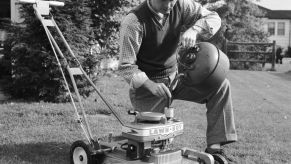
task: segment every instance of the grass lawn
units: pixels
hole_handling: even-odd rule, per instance
[[[235,119],[239,138],[238,142],[226,146],[226,152],[236,160],[240,164],[291,164],[291,79],[289,74],[276,74],[268,72],[231,71],[229,77],[232,85]],[[58,104],[39,102],[5,102],[0,105],[0,164],[65,164],[69,163],[69,151],[71,143],[77,140],[84,139],[81,128],[75,121],[74,110],[70,104]],[[180,101],[175,101],[173,105],[176,109],[176,117],[184,121],[184,134],[175,139],[175,145],[179,147],[188,147],[203,151],[206,145],[205,140],[206,122],[204,105]],[[121,134],[121,126],[117,120],[111,115],[106,115],[107,108],[97,96],[92,96],[84,101],[86,107],[91,128],[95,137],[106,137],[111,131],[115,137]],[[113,76],[111,77],[106,77],[98,83],[98,87],[111,104],[122,117],[125,120],[131,121],[133,117],[126,114],[127,110],[131,108],[128,96],[128,85],[119,77]]]

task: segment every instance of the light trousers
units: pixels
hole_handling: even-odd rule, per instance
[[[176,99],[194,102],[202,104],[206,104],[207,111],[206,115],[207,119],[207,130],[206,135],[207,141],[207,145],[218,144],[222,145],[233,142],[237,141],[237,136],[235,128],[233,109],[231,94],[231,90],[229,80],[225,79],[219,88],[212,90],[207,93],[196,88],[183,85],[180,81],[173,90],[172,93],[173,99]],[[164,109],[167,105],[168,101],[164,99],[162,100],[151,93],[146,89],[142,87],[135,89],[131,88],[129,92],[132,105],[136,111],[150,111],[163,113]],[[162,82],[169,86],[170,81],[167,77],[162,79],[156,79],[152,81],[158,82]]]

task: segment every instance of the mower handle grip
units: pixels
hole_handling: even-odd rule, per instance
[[[43,2],[48,2],[50,6],[60,6],[60,7],[64,6],[64,2],[54,1],[45,1]],[[40,1],[42,0],[19,0],[19,3],[26,3],[35,4],[39,2]]]

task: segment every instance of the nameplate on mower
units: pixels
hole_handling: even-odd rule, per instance
[[[138,141],[142,141],[161,140],[167,138],[171,138],[182,134],[183,132],[183,122],[181,121],[174,121],[174,122],[163,124],[162,123],[158,124],[153,124],[131,123],[126,126],[125,125],[122,129],[122,134],[124,137],[132,139]]]
[[[173,133],[177,131],[179,131],[183,130],[183,124],[175,124],[177,125],[172,125],[164,127],[154,128],[149,130],[151,136],[152,135],[165,135]]]

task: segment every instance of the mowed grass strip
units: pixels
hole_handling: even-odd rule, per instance
[[[7,102],[0,105],[0,164],[4,164],[8,163],[15,164],[65,164],[69,163],[69,150],[72,143],[77,140],[85,139],[81,127],[75,122],[76,118],[73,107],[70,103],[59,104],[39,102]],[[238,80],[236,72],[231,74],[230,79],[233,83],[239,81],[239,83],[233,85],[233,99],[236,125],[239,137],[239,141],[233,144],[226,146],[226,152],[240,164],[286,164],[291,163],[291,111],[271,101],[267,101],[256,90],[248,89],[247,84]],[[206,110],[204,105],[182,101],[174,101],[173,106],[176,108],[175,113],[176,117],[184,121],[184,134],[175,139],[175,147],[188,147],[203,151],[206,145],[205,141],[206,125]],[[84,101],[88,118],[92,132],[95,138],[106,138],[109,133],[113,133],[114,136],[119,136],[121,132],[121,126],[98,96],[94,94]],[[124,120],[128,122],[133,120],[133,117],[127,115],[127,110],[132,109],[128,95],[128,85],[119,77],[113,76],[111,77],[104,77],[97,85],[103,95],[122,118]]]

